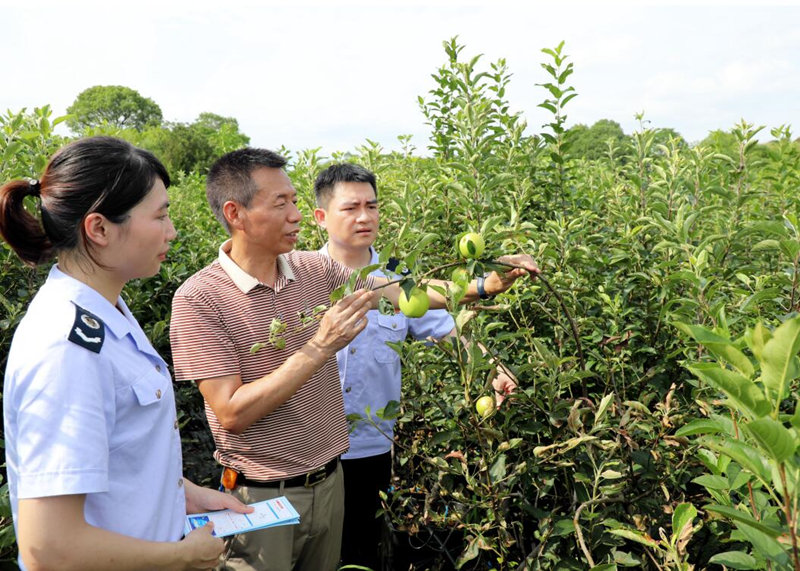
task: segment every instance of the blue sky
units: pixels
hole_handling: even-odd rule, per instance
[[[534,134],[549,117],[537,105],[547,94],[535,84],[549,80],[540,64],[548,59],[540,50],[563,41],[575,69],[571,82],[579,94],[567,107],[568,124],[591,124],[602,117],[618,121],[628,134],[638,127],[634,115],[642,111],[650,126],[674,128],[691,142],[702,140],[711,129],[729,129],[741,120],[766,126],[760,138],[768,140],[770,128],[791,123],[796,138],[800,133],[800,4],[739,2],[539,2],[426,0],[342,2],[330,1],[227,1],[49,2],[0,0],[3,39],[0,111],[51,104],[56,114],[62,114],[81,90],[94,85],[127,85],[159,103],[167,120],[191,122],[204,110],[235,117],[256,146],[297,150],[322,147],[324,153],[352,150],[371,138],[389,149],[398,148],[397,135],[410,134],[420,151],[427,145],[428,130],[416,99],[435,87],[430,75],[447,60],[441,43],[458,34],[466,58],[482,53],[484,66],[504,57],[513,76],[507,96],[512,109],[522,112]]]

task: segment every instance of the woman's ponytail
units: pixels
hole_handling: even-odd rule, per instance
[[[41,195],[42,187],[38,181],[14,180],[0,187],[0,235],[26,264],[37,265],[48,261],[53,255],[53,245],[44,230],[40,219],[29,211],[25,206],[25,197],[33,196],[33,204],[41,212]]]

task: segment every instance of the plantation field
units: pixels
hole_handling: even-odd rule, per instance
[[[385,500],[394,569],[441,569],[745,569],[800,570],[797,540],[800,416],[797,410],[800,338],[800,145],[787,126],[772,126],[767,144],[755,140],[768,129],[742,122],[692,145],[669,129],[652,128],[642,116],[638,131],[587,150],[565,116],[574,90],[571,63],[559,46],[541,53],[547,82],[530,90],[552,117],[545,126],[526,126],[524,117],[511,113],[505,94],[511,76],[504,63],[465,57],[463,47],[450,40],[434,88],[419,101],[432,130],[429,142],[400,137],[405,150],[387,153],[375,142],[325,158],[315,150],[285,150],[305,218],[299,249],[319,248],[324,236],[313,224],[313,178],[331,160],[353,160],[377,173],[381,218],[378,249],[405,261],[415,278],[459,260],[455,238],[465,231],[481,232],[488,246],[481,261],[463,264],[473,276],[485,271],[487,260],[517,250],[532,253],[543,271],[541,281],[522,280],[499,298],[452,310],[464,336],[480,343],[515,372],[520,388],[495,414],[483,418],[474,403],[489,392],[492,363],[476,349],[408,342],[400,348],[404,367],[404,402],[390,413],[399,417],[395,449],[395,481]],[[173,172],[170,212],[179,234],[157,277],[129,284],[123,294],[156,348],[170,361],[168,326],[172,293],[187,277],[214,259],[224,235],[205,203],[203,172]],[[55,133],[49,108],[0,115],[0,181],[40,175],[47,157],[66,141]],[[24,268],[4,244],[0,254],[0,362],[4,367],[12,333],[47,270]],[[187,477],[213,486],[218,474],[199,396],[194,386],[176,385]],[[5,560],[14,558],[14,539],[5,486],[0,504],[0,542]],[[136,131],[104,130],[143,145]],[[431,275],[449,279],[451,267]]]

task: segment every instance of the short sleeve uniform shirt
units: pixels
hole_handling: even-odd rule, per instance
[[[19,499],[86,493],[85,512],[87,523],[129,536],[156,541],[174,541],[181,538],[185,511],[181,450],[171,378],[164,360],[158,355],[120,297],[115,307],[96,291],[60,271],[55,265],[15,332],[4,380],[3,400],[8,476],[13,515],[16,523]]]
[[[401,401],[401,362],[399,354],[386,342],[401,342],[409,335],[416,339],[441,338],[453,330],[454,322],[446,310],[431,310],[419,318],[409,318],[398,312],[392,315],[383,315],[377,310],[370,310],[367,315],[368,325],[349,345],[337,352],[337,361],[346,414],[366,415],[365,411],[368,406],[380,430],[366,422],[357,422],[350,434],[350,448],[343,459],[355,459],[378,455],[390,451],[392,442],[386,437],[393,434],[394,420],[379,420],[375,413],[392,401]],[[379,264],[379,255],[373,248],[370,265]],[[370,274],[379,277],[388,277],[381,268]],[[327,244],[320,251],[328,256]]]

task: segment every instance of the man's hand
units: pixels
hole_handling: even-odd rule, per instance
[[[498,409],[506,397],[514,392],[518,386],[516,381],[502,369],[499,369],[496,376],[491,382],[495,392],[495,398]]]
[[[186,501],[186,514],[198,513],[228,509],[238,513],[251,513],[255,509],[243,503],[233,496],[213,489],[199,486],[184,478]]]
[[[519,278],[528,275],[534,277],[540,273],[540,270],[531,256],[526,254],[517,254],[498,257],[498,261],[515,266],[507,271],[502,273],[493,272],[486,277],[484,284],[487,294],[492,295],[496,295],[505,291]]]
[[[340,349],[344,347],[367,326],[366,312],[372,308],[373,292],[366,290],[360,290],[343,298],[328,310],[321,321],[317,332],[309,343],[329,355],[333,355]]]

